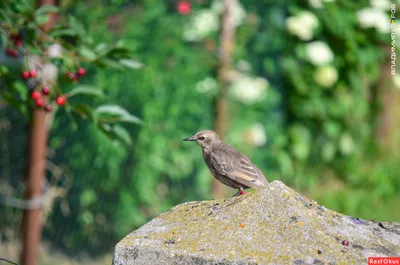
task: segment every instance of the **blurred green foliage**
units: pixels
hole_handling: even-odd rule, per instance
[[[268,84],[264,97],[254,102],[244,101],[233,94],[230,99],[230,113],[229,130],[226,140],[247,154],[270,180],[279,179],[327,207],[343,213],[368,219],[400,220],[396,206],[400,199],[399,193],[400,183],[398,157],[394,154],[380,150],[376,143],[377,114],[381,111],[378,87],[381,77],[381,67],[388,62],[384,47],[389,44],[389,37],[372,29],[362,29],[357,21],[356,12],[369,4],[341,0],[325,3],[323,8],[310,7],[309,1],[289,1],[285,3],[271,0],[253,1],[240,1],[248,14],[237,29],[234,59],[235,70],[246,76],[267,78]],[[141,69],[128,71],[104,70],[89,65],[87,83],[99,88],[104,94],[104,98],[91,98],[94,104],[115,103],[142,118],[144,127],[126,126],[132,140],[126,140],[126,131],[119,134],[124,141],[112,141],[90,124],[78,121],[75,129],[68,117],[59,115],[54,121],[50,143],[55,155],[50,159],[65,168],[74,181],[66,198],[56,205],[47,222],[46,237],[67,249],[108,250],[119,239],[148,220],[178,203],[191,200],[211,199],[211,176],[204,164],[199,147],[180,141],[201,129],[211,129],[214,121],[213,107],[218,86],[205,93],[199,84],[212,84],[218,70],[218,32],[211,32],[199,41],[188,41],[183,38],[185,27],[196,14],[196,10],[210,10],[211,3],[192,1],[192,14],[183,16],[176,12],[176,1],[112,1],[103,6],[102,1],[93,0],[63,6],[85,25],[96,43],[112,43],[117,39],[124,39],[123,43],[145,65]],[[287,30],[287,17],[296,16],[305,10],[311,11],[318,22],[312,32],[312,38],[304,40]],[[307,45],[314,41],[323,41],[331,50],[334,58],[328,63],[329,69],[311,63]],[[322,82],[317,76],[318,70],[331,72],[333,67],[338,79],[324,84],[328,78],[323,74]],[[257,145],[254,141],[253,128],[261,128],[266,138]],[[67,224],[72,228],[60,236],[59,224]]]

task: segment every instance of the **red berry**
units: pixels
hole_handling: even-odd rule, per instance
[[[177,8],[178,12],[182,15],[187,15],[191,10],[191,6],[190,2],[186,1],[180,1],[177,6]]]
[[[240,195],[243,195],[247,193],[245,192],[247,191],[243,190],[241,192],[240,190]]]
[[[43,95],[47,95],[51,92],[50,91],[49,87],[43,87],[42,89],[42,93]]]
[[[31,77],[31,75],[29,71],[23,71],[21,74],[21,75],[23,79],[27,79]]]
[[[85,68],[82,67],[77,70],[77,75],[81,76],[85,75],[86,71]]]
[[[15,40],[15,42],[14,42],[16,46],[20,47],[21,45],[22,47],[22,40],[18,39],[19,40]]]
[[[33,91],[31,95],[32,99],[36,100],[40,98],[41,96],[41,94],[37,91]]]
[[[42,98],[38,98],[38,100],[37,98],[35,102],[37,107],[42,107],[44,104],[44,100]]]
[[[7,49],[6,52],[7,56],[16,58],[17,57],[19,56],[19,52],[17,50],[11,49]]]
[[[349,241],[347,240],[343,240],[342,243],[342,245],[347,246],[349,246]]]
[[[64,96],[60,96],[56,98],[56,104],[60,106],[64,105],[66,102],[66,98]]]
[[[47,112],[51,112],[53,109],[54,108],[50,105],[46,105],[45,107],[45,111]]]
[[[29,74],[30,72],[30,77],[32,77],[33,78],[37,76],[37,73],[35,69],[34,69],[30,70]]]

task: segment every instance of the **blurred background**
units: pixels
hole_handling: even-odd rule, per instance
[[[200,148],[192,143],[185,143],[181,140],[202,129],[216,129],[226,141],[245,153],[265,174],[270,181],[278,180],[330,209],[349,215],[366,219],[400,221],[400,82],[400,75],[392,75],[392,38],[396,39],[400,31],[391,17],[400,6],[398,2],[386,0],[357,1],[337,0],[253,0],[229,1],[229,16],[224,12],[226,3],[222,0],[160,1],[153,0],[123,1],[92,0],[88,1],[60,0],[53,3],[59,8],[52,29],[65,32],[48,33],[50,38],[31,40],[30,24],[22,24],[22,46],[9,34],[19,22],[2,20],[0,118],[0,256],[15,261],[19,260],[22,221],[25,207],[23,199],[33,140],[29,136],[33,110],[42,106],[28,96],[37,85],[19,75],[29,65],[28,54],[42,54],[36,48],[47,42],[44,48],[57,47],[71,51],[68,56],[61,51],[54,63],[61,72],[72,68],[71,58],[83,57],[78,66],[84,67],[84,77],[64,76],[55,86],[58,94],[51,114],[43,191],[43,230],[38,264],[111,264],[113,248],[123,237],[172,206],[188,201],[230,197],[237,191],[216,185],[202,159]],[[98,115],[106,112],[123,124],[110,127],[93,116],[94,109]],[[2,8],[23,15],[17,1],[4,1]],[[122,53],[130,54],[134,60],[118,59],[123,68],[113,61]],[[102,53],[107,45],[114,45],[112,52]],[[20,1],[25,6],[36,7],[34,2]],[[60,98],[61,94],[71,96],[65,104]],[[19,94],[18,100],[12,101],[9,93]],[[10,48],[26,55],[13,56]],[[72,31],[64,27],[64,21],[71,25]],[[223,25],[227,26],[226,34],[220,30]]]

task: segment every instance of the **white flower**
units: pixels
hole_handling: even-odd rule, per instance
[[[313,77],[316,83],[323,87],[329,87],[333,85],[337,82],[338,78],[338,74],[336,68],[335,68],[332,66],[322,66],[317,69],[314,74]]]
[[[200,93],[204,94],[216,92],[217,84],[216,80],[210,77],[208,77],[200,81],[196,84],[196,90]]]
[[[397,75],[392,76],[392,81],[394,86],[398,89],[400,89],[400,75],[396,74]]]
[[[375,28],[378,32],[383,33],[389,33],[391,28],[390,20],[388,15],[382,10],[373,8],[365,8],[357,12],[357,17],[361,27],[364,28]]]
[[[322,0],[310,0],[308,1],[310,6],[313,8],[322,8],[323,6]]]
[[[58,74],[58,68],[53,64],[49,63],[45,63],[42,68],[41,71],[41,81],[46,84],[52,84],[56,82]]]
[[[198,41],[202,39],[212,32],[216,32],[219,27],[219,20],[217,15],[213,12],[206,9],[204,9],[197,12],[192,18],[191,22],[184,26],[183,38],[188,41]]]
[[[222,0],[214,0],[211,5],[211,9],[216,13],[218,14],[222,14],[223,12],[224,6]]]
[[[313,38],[313,32],[318,26],[319,25],[317,17],[312,13],[308,11],[302,11],[296,16],[290,17],[286,19],[286,25],[289,32],[293,35],[297,35],[300,39],[305,41],[310,40]]]
[[[232,17],[234,25],[237,26],[241,25],[246,16],[247,15],[245,10],[239,1],[233,1],[232,13]],[[212,11],[216,13],[217,15],[221,15],[223,13],[224,9],[223,1],[221,0],[214,0],[211,5],[211,7]]]
[[[233,7],[233,15],[232,15],[235,26],[238,26],[242,24],[247,15],[247,14],[245,10],[242,5],[241,5],[239,1],[234,1],[235,5]]]
[[[266,134],[264,126],[260,123],[255,123],[250,129],[247,134],[249,142],[253,145],[256,146],[262,146],[266,144],[267,140]]]
[[[308,43],[305,48],[308,59],[311,63],[317,66],[322,65],[328,64],[332,62],[334,58],[333,52],[332,51],[327,44],[321,41],[313,41],[315,42]]]
[[[62,51],[63,51],[63,47],[60,44],[56,43],[54,44],[52,44],[48,49],[48,56],[51,58],[56,58],[61,57]]]
[[[265,97],[266,92],[269,85],[268,81],[264,78],[261,77],[253,78],[246,76],[242,76],[233,82],[231,88],[233,96],[242,102],[246,104],[251,104],[261,100]]]
[[[384,10],[390,10],[390,8],[391,2],[388,0],[370,0],[370,5],[374,8]]]

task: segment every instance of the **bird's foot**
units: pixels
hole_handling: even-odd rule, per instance
[[[246,194],[246,191],[245,190],[241,188],[238,192],[233,195],[233,197],[234,197]]]

